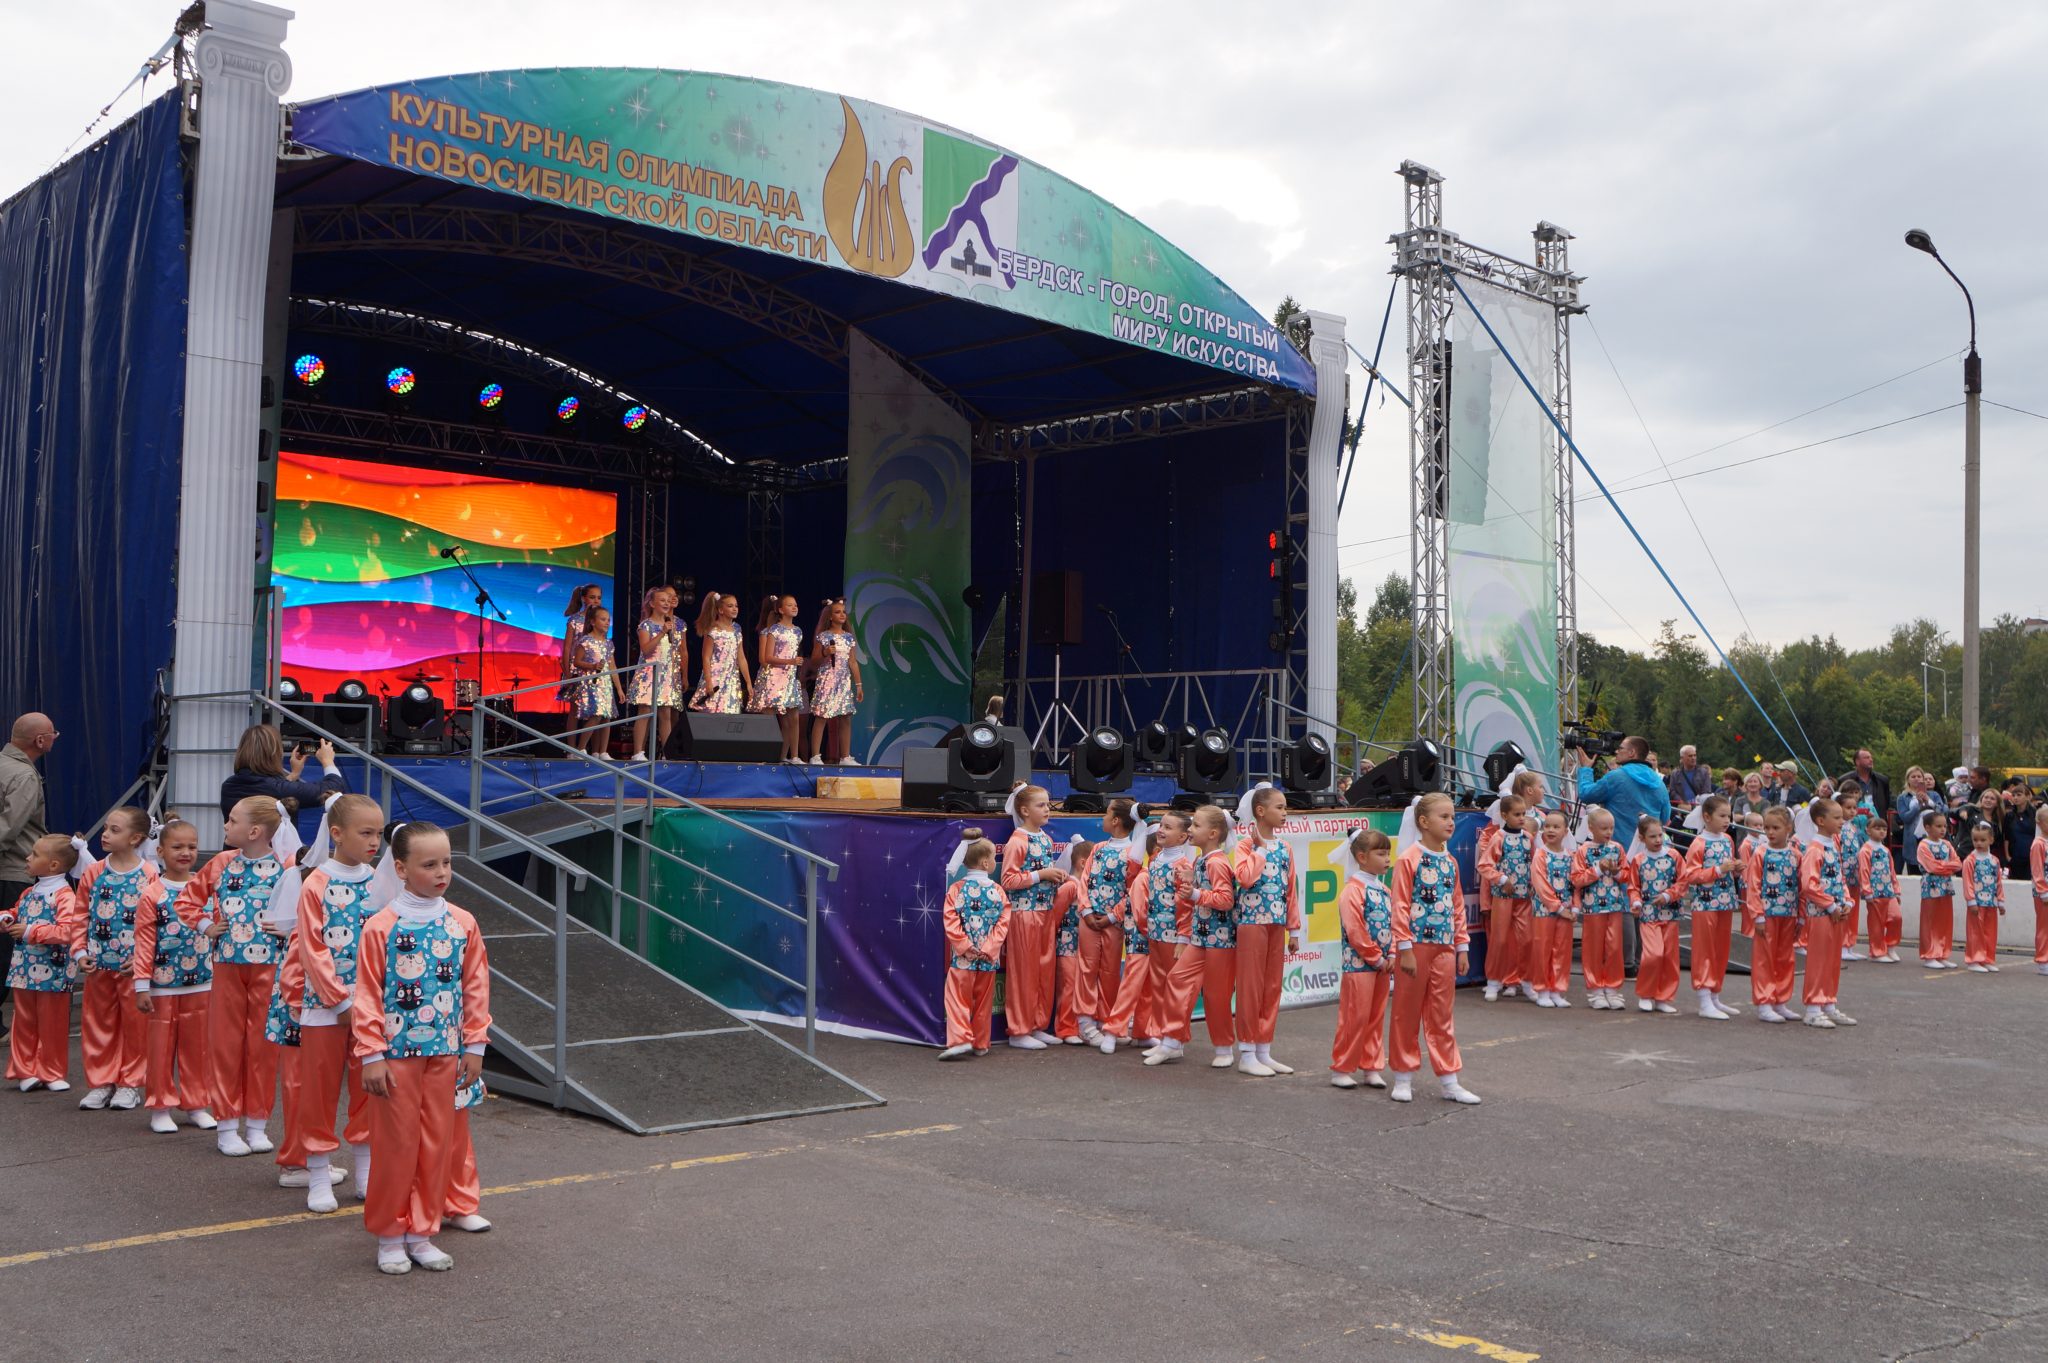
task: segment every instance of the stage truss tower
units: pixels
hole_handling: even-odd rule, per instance
[[[1404,182],[1404,230],[1390,239],[1396,250],[1395,273],[1405,278],[1410,406],[1411,576],[1416,736],[1449,744],[1454,734],[1456,694],[1452,668],[1448,529],[1437,509],[1447,505],[1451,455],[1446,389],[1449,373],[1448,344],[1456,292],[1450,278],[1454,273],[1547,303],[1554,309],[1557,359],[1551,374],[1531,376],[1539,384],[1549,381],[1546,397],[1568,429],[1571,421],[1569,317],[1584,310],[1577,297],[1581,277],[1569,272],[1566,253],[1571,234],[1546,221],[1535,228],[1537,263],[1531,264],[1467,243],[1443,227],[1442,174],[1411,159],[1397,169]],[[1560,716],[1576,719],[1578,680],[1572,455],[1561,436],[1556,441],[1557,614]]]

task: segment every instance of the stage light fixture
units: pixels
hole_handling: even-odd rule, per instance
[[[300,356],[293,362],[293,373],[298,382],[309,389],[317,385],[326,377],[326,367],[323,359],[318,354],[308,353]]]
[[[415,389],[417,381],[414,371],[404,366],[397,366],[388,371],[385,381],[387,389],[393,396],[404,397],[411,395]]]
[[[1289,808],[1304,809],[1335,808],[1340,802],[1337,794],[1332,788],[1334,763],[1329,743],[1321,734],[1309,733],[1282,752],[1280,778]]]
[[[621,418],[621,424],[627,431],[638,431],[645,425],[649,415],[646,405],[636,404],[626,409]]]
[[[902,756],[902,798],[905,809],[933,809],[951,812],[988,813],[1000,812],[1015,781],[1028,777],[1028,746],[1018,730],[1006,735],[1002,727],[985,722],[956,727],[938,747],[904,749]]]
[[[1415,795],[1442,790],[1443,780],[1442,750],[1430,740],[1418,739],[1352,782],[1345,791],[1345,801],[1350,807],[1401,806],[1410,802]]]
[[[1172,800],[1173,808],[1187,810],[1215,802],[1214,797],[1220,793],[1235,788],[1241,781],[1240,766],[1228,732],[1219,727],[1200,732],[1193,742],[1182,747],[1178,755],[1178,774],[1181,791]]]
[[[329,731],[368,750],[375,729],[378,705],[362,679],[351,677],[345,679],[328,695],[319,710],[318,721]]]
[[[445,704],[423,680],[409,682],[403,691],[388,702],[387,731],[392,744],[404,752],[414,754],[444,753],[448,750]]]
[[[1116,729],[1105,726],[1092,729],[1070,755],[1069,772],[1072,791],[1061,804],[1068,813],[1101,813],[1107,808],[1108,796],[1127,792],[1132,785],[1135,764],[1133,748]]]
[[[488,410],[498,408],[504,399],[505,391],[502,385],[494,382],[486,385],[480,390],[478,397],[478,403],[481,408]]]
[[[576,397],[572,395],[564,397],[558,402],[555,413],[556,419],[561,422],[566,423],[573,421],[580,410],[580,400]]]
[[[1526,765],[1527,759],[1524,750],[1512,740],[1505,740],[1495,746],[1483,761],[1483,771],[1490,804],[1493,793],[1497,792],[1517,765]]]
[[[285,676],[280,678],[278,686],[278,696],[280,701],[288,704],[304,699],[304,692],[300,684],[295,678]]]
[[[284,711],[279,723],[281,737],[288,743],[298,739],[312,739],[313,735],[306,722],[317,717],[318,707],[313,704],[299,681],[291,676],[281,676],[277,688],[278,700]]]
[[[1175,732],[1162,722],[1155,722],[1142,728],[1134,735],[1133,744],[1137,766],[1150,772],[1171,771],[1179,748],[1179,741]]]

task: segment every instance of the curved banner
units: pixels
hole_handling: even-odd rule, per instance
[[[295,106],[290,136],[304,146],[410,172],[801,261],[882,277],[1165,353],[1229,373],[1314,393],[1314,370],[1273,325],[1199,263],[1105,200],[1035,163],[951,129],[884,106],[811,89],[726,75],[649,69],[571,68],[440,77],[333,96]]]
[[[972,674],[968,611],[961,596],[971,577],[971,432],[964,418],[857,331],[849,333],[849,434],[845,576],[848,613],[858,642],[865,691],[852,740],[853,751],[871,765],[895,765],[905,747],[934,747],[952,727],[968,718]]]

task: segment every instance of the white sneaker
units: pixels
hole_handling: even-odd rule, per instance
[[[1944,968],[1944,964],[1940,960],[1929,957],[1921,957],[1920,962],[1924,968],[1936,970]]]
[[[850,755],[840,759],[838,765],[848,767],[864,765]]]
[[[209,1109],[202,1108],[190,1110],[189,1118],[191,1123],[195,1128],[203,1130],[214,1130],[219,1126],[219,1122],[211,1113]]]
[[[808,765],[818,766],[823,764],[822,757],[818,755],[814,755],[809,761]]]
[[[1050,1031],[1039,1029],[1030,1033],[1031,1037],[1044,1045],[1049,1046],[1061,1044],[1061,1039]]]
[[[427,1240],[407,1241],[404,1247],[405,1256],[422,1269],[438,1272],[453,1269],[454,1259]]]
[[[647,760],[647,755],[643,752],[635,752],[629,760],[633,763],[638,764],[644,764]],[[403,1272],[408,1270],[402,1268],[395,1271]]]
[[[492,1223],[479,1214],[472,1213],[458,1216],[444,1216],[444,1227],[449,1227],[469,1233],[484,1233],[492,1230]]]
[[[278,1177],[278,1185],[282,1188],[300,1188],[309,1187],[311,1180],[310,1171],[304,1167],[288,1167],[281,1170]],[[338,1185],[347,1178],[347,1169],[329,1164],[328,1168],[329,1184]]]
[[[1061,1044],[1070,1045],[1082,1045],[1086,1044],[1083,1037],[1077,1034],[1058,1039]]]
[[[2036,973],[2041,975],[2048,976],[2048,963],[2041,963],[2036,966]]]
[[[1992,973],[1991,968],[1980,963],[1972,963],[1966,968],[1973,973]]]
[[[380,1246],[377,1253],[376,1266],[382,1274],[401,1275],[411,1272],[412,1262],[407,1253],[403,1242],[394,1246]]]
[[[1676,1014],[1678,1010],[1675,1005],[1667,1001],[1655,1001],[1655,1012],[1662,1014]]]
[[[57,1080],[49,1081],[47,1085],[48,1091],[55,1093],[68,1092],[72,1087],[67,1080],[61,1078]]]
[[[107,1107],[113,1093],[113,1085],[93,1086],[81,1100],[79,1106],[83,1110],[102,1110]]]
[[[24,1093],[32,1092],[41,1086],[42,1081],[34,1076],[20,1080],[17,1086],[19,1092]]]
[[[1573,1006],[1568,996],[1563,993],[1552,993],[1551,998],[1553,1007],[1567,1009]]]
[[[134,1110],[140,1106],[144,1095],[142,1088],[127,1086],[117,1086],[110,1103],[111,1108],[118,1110]]]
[[[1077,1029],[1081,1040],[1088,1044],[1092,1045],[1099,1041],[1102,1034],[1100,1026],[1092,1019],[1079,1019],[1077,1023]]]
[[[1731,1004],[1724,1000],[1717,991],[1712,997],[1715,1006],[1731,1017],[1740,1015],[1742,1011],[1738,1006]]]
[[[1838,1026],[1857,1026],[1856,1020],[1840,1010],[1839,1005],[1827,1005],[1824,1010],[1827,1017]]]
[[[1240,1056],[1237,1065],[1238,1072],[1254,1077],[1274,1077],[1276,1071],[1259,1061],[1255,1054],[1247,1052]]]
[[[948,1047],[944,1049],[939,1053],[937,1058],[943,1061],[957,1060],[967,1056],[973,1051],[971,1046],[962,1044]]]
[[[1218,1048],[1210,1062],[1213,1069],[1231,1069],[1237,1064],[1234,1050],[1230,1048]]]
[[[245,1141],[240,1133],[231,1127],[221,1127],[217,1134],[217,1148],[220,1154],[232,1157],[243,1157],[253,1153],[251,1146]]]
[[[168,1109],[158,1109],[151,1112],[150,1127],[152,1132],[159,1134],[174,1134],[177,1130],[177,1123]]]
[[[1699,991],[1697,1010],[1699,1017],[1717,1020],[1727,1020],[1730,1015],[1718,1007],[1710,991]]]
[[[245,1141],[252,1153],[268,1153],[273,1151],[275,1147],[264,1128],[250,1125],[245,1131]]]
[[[1542,1008],[1552,1008],[1556,1006],[1551,995],[1545,991],[1535,995],[1535,1003]]]
[[[1390,1099],[1396,1102],[1407,1103],[1412,1101],[1412,1076],[1407,1074],[1395,1074],[1389,1095]]]
[[[1485,1001],[1491,1002],[1499,999],[1502,988],[1500,981],[1489,980],[1485,982],[1483,997]]]
[[[1531,1001],[1535,1001],[1540,997],[1539,992],[1534,986],[1525,982],[1519,986],[1522,997]]]
[[[1638,1002],[1639,1012],[1648,1013],[1655,1011],[1655,1005],[1653,1001],[1648,999],[1639,997]]]
[[[2000,967],[1994,963],[1986,966],[1986,970],[1990,973],[2000,973]]]
[[[1589,1006],[1597,1010],[1606,1010],[1611,1006],[1607,994],[1604,990],[1589,991],[1588,998]]]
[[[1356,1089],[1359,1085],[1359,1081],[1352,1074],[1343,1072],[1333,1072],[1329,1081],[1331,1086],[1341,1089]]]
[[[1285,1075],[1294,1073],[1293,1068],[1280,1062],[1272,1057],[1269,1051],[1259,1054],[1259,1061],[1279,1075]]]
[[[1143,1064],[1149,1068],[1180,1061],[1184,1055],[1184,1049],[1177,1045],[1158,1047],[1144,1055]]]
[[[1440,1077],[1440,1093],[1445,1100],[1465,1105],[1478,1105],[1481,1101],[1479,1095],[1463,1087],[1455,1076]]]
[[[1835,1024],[1819,1006],[1813,1006],[1808,1008],[1802,1020],[1806,1026],[1822,1029],[1835,1029]]]
[[[1387,1088],[1387,1081],[1378,1070],[1368,1070],[1363,1072],[1363,1082],[1367,1088],[1382,1089]]]
[[[1773,1005],[1763,1004],[1757,1007],[1757,1017],[1759,1021],[1772,1024],[1782,1024],[1792,1019],[1779,1012]]]
[[[338,1204],[331,1184],[324,1180],[309,1187],[306,1200],[308,1210],[315,1213],[330,1213],[337,1210]]]
[[[1866,953],[1853,949],[1845,950],[1843,959],[1847,961],[1865,961],[1870,959]]]
[[[1034,1051],[1047,1049],[1045,1043],[1038,1040],[1035,1036],[1028,1034],[1008,1038],[1008,1045],[1013,1048]]]
[[[1111,1034],[1105,1031],[1099,1034],[1096,1044],[1101,1053],[1108,1055],[1113,1055],[1116,1049],[1117,1039]]]

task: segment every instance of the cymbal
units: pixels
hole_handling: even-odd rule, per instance
[[[439,682],[444,680],[443,675],[427,673],[423,669],[409,676],[404,676],[400,679],[410,682]]]

